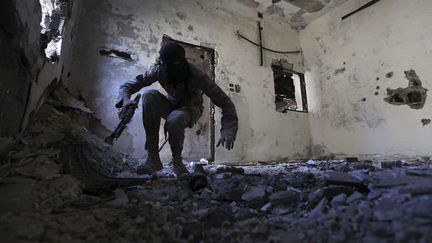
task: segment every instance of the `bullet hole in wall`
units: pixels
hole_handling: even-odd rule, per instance
[[[421,122],[423,126],[425,126],[431,123],[431,119],[421,119]]]
[[[392,72],[390,72],[386,74],[386,78],[392,78],[394,75],[394,73]]]
[[[343,68],[337,69],[334,71],[334,75],[337,75],[345,72],[346,70],[346,69],[344,66]]]

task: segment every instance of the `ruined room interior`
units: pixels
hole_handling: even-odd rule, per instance
[[[5,0],[0,11],[0,78],[0,239],[4,242],[432,242],[432,169],[430,164],[432,129],[432,103],[428,97],[432,74],[432,0],[376,0],[83,0]],[[191,173],[184,177],[176,176],[170,163],[172,149],[164,133],[165,119],[160,125],[159,135],[160,157],[164,168],[155,173],[141,174],[137,170],[148,157],[141,104],[136,105],[132,119],[124,126],[121,135],[113,139],[112,135],[121,122],[115,105],[120,86],[159,62],[159,51],[165,43],[174,43],[184,48],[187,62],[195,65],[233,102],[238,118],[238,129],[232,150],[216,145],[223,131],[223,111],[205,94],[202,115],[193,127],[186,128],[181,163]],[[136,92],[142,96],[150,90],[164,92],[160,83],[156,82]]]

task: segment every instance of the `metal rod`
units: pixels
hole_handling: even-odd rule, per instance
[[[342,21],[343,20],[360,11],[371,6],[380,1],[381,0],[373,0],[369,2],[362,6],[356,10],[342,17]]]
[[[274,53],[285,54],[299,54],[302,52],[300,51],[279,51],[268,48],[263,46],[263,50],[269,51]],[[243,35],[238,31],[237,32],[238,37],[239,37],[245,40],[254,45],[259,47],[259,44],[252,41]]]
[[[259,33],[259,39],[260,55],[260,66],[263,66],[263,51],[262,36],[262,28],[260,22],[261,21],[257,21]]]
[[[168,138],[166,138],[162,145],[160,147],[158,151],[159,152],[160,152],[168,141]]]

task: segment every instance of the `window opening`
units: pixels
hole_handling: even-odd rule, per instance
[[[282,113],[286,113],[289,111],[296,111],[307,112],[307,108],[306,93],[305,86],[304,75],[290,70],[285,69],[279,66],[274,65],[272,66],[274,77],[275,97],[275,101],[276,111]]]

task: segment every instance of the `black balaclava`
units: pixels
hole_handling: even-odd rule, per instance
[[[185,52],[184,48],[180,45],[176,43],[167,43],[161,47],[160,51],[159,64],[162,71],[166,77],[168,83],[175,85],[179,83],[185,82],[188,76],[189,72],[189,66],[187,61],[185,57]]]

